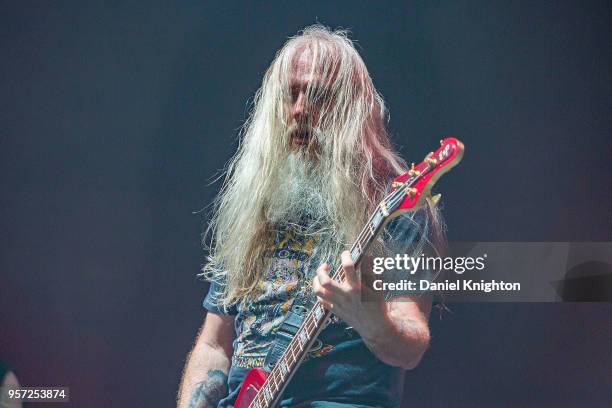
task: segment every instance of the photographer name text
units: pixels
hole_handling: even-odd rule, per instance
[[[508,282],[501,280],[467,279],[462,276],[465,272],[474,271],[483,271],[486,267],[487,254],[477,257],[434,257],[423,254],[419,256],[399,255],[392,257],[374,257],[372,270],[374,274],[380,275],[387,271],[394,271],[393,277],[397,278],[397,272],[405,272],[404,277],[411,279],[397,279],[390,281],[383,279],[377,279],[373,281],[372,288],[377,291],[459,291],[482,292],[488,293],[502,291],[521,291],[521,284],[517,282]],[[430,277],[440,272],[453,272],[460,279],[452,280],[436,281]]]

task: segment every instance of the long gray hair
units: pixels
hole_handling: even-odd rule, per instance
[[[263,273],[262,254],[271,242],[273,232],[271,203],[282,185],[287,162],[292,154],[288,108],[291,91],[289,81],[295,57],[305,49],[311,53],[312,71],[324,80],[324,87],[309,87],[306,91],[310,105],[317,105],[318,115],[309,125],[313,132],[313,142],[318,146],[314,155],[321,188],[321,204],[324,208],[329,229],[334,235],[332,240],[344,245],[354,239],[376,205],[385,196],[392,178],[406,171],[406,163],[394,152],[385,128],[386,112],[384,102],[376,90],[363,61],[345,31],[333,31],[318,24],[307,28],[298,35],[289,39],[276,56],[265,74],[261,88],[256,92],[253,108],[241,132],[241,141],[237,152],[230,162],[222,189],[215,202],[213,216],[205,235],[205,243],[210,252],[209,259],[202,272],[207,279],[225,283],[222,304],[229,305],[239,300],[254,299]]]

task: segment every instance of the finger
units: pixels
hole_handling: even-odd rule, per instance
[[[333,312],[334,308],[334,307],[333,303],[320,297],[317,297],[317,299],[324,307],[326,309]]]
[[[315,293],[319,290],[320,286],[319,279],[318,281],[318,276],[315,276],[313,279],[312,286],[313,290]]]
[[[329,272],[329,266],[325,263],[324,263],[316,270],[316,274],[320,284],[325,287],[326,286],[330,285],[332,279],[329,275],[328,270]]]
[[[328,264],[324,264],[316,270],[318,280],[322,287],[326,289],[333,290],[336,288],[340,289],[340,283],[334,280],[330,277],[328,272],[329,268]]]
[[[329,296],[328,291],[326,291],[324,287],[321,285],[320,281],[319,276],[315,276],[313,280],[313,290],[314,294],[318,297],[325,297]]]
[[[329,265],[327,263],[323,263],[317,268],[316,272],[318,275],[320,271],[326,274],[328,274],[329,269]]]
[[[351,287],[355,287],[359,286],[359,280],[355,270],[355,266],[349,251],[344,251],[341,255],[341,259],[342,267],[344,271],[346,281]]]
[[[317,275],[314,279],[313,284],[313,290],[315,294],[331,301],[338,301],[338,296],[343,294],[343,289],[340,283],[334,280],[326,273],[325,268],[319,268],[317,271]]]

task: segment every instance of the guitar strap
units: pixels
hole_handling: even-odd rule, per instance
[[[270,371],[282,356],[290,343],[297,333],[306,315],[313,304],[306,293],[308,290],[303,291],[299,291],[294,300],[290,309],[287,313],[283,321],[276,332],[265,359],[263,367],[265,370]],[[301,225],[306,225],[311,221],[308,219],[304,219]]]
[[[291,308],[287,313],[282,323],[277,330],[273,341],[265,358],[263,368],[268,371],[270,371],[282,356],[299,329],[309,309],[304,304],[306,299],[300,297],[296,297]]]

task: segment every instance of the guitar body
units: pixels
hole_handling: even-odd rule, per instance
[[[240,391],[233,408],[248,408],[251,403],[263,385],[269,373],[263,369],[253,368],[247,372]]]

